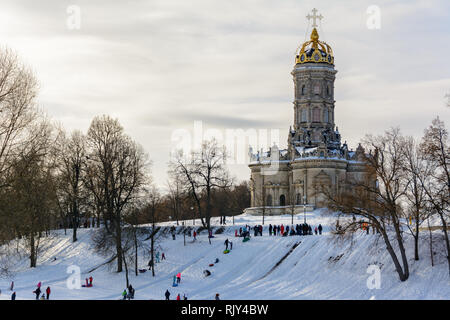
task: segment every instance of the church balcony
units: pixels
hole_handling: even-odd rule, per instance
[[[286,206],[276,206],[256,207],[252,207],[244,209],[244,213],[255,216],[262,216],[263,209],[265,216],[288,215],[292,215],[292,208],[291,204]],[[294,205],[294,215],[299,215],[297,219],[303,221],[303,215],[300,215],[306,212],[311,212],[315,210],[315,206],[311,204],[304,205]]]

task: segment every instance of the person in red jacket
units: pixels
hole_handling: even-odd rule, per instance
[[[176,300],[181,300],[180,295],[181,294],[178,294]]]
[[[284,233],[284,226],[282,223],[281,228],[281,235],[285,234]]]
[[[46,299],[49,300],[49,298],[51,291],[50,287],[48,286],[46,289]]]
[[[89,281],[89,286],[92,287],[93,278],[94,277],[90,276]]]
[[[197,234],[195,230],[194,230],[193,234],[194,240],[196,240],[196,236]]]

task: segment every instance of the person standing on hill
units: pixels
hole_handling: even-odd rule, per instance
[[[285,234],[284,233],[284,226],[282,223],[281,228],[281,235]]]
[[[273,235],[272,234],[272,226],[273,225],[269,224],[269,236]]]
[[[48,286],[46,289],[46,297],[48,301],[49,299],[49,298],[51,291],[50,287]]]
[[[170,300],[170,291],[169,293],[168,288],[165,293],[165,296],[166,300]]]
[[[13,292],[11,296],[11,300],[16,300],[16,292]]]
[[[215,298],[215,300],[220,300],[219,295],[219,293],[216,293]]]
[[[323,228],[322,227],[320,223],[318,227],[319,235],[323,234],[322,233]]]
[[[36,290],[32,292],[36,294],[36,300],[39,300],[39,298],[41,291],[40,286],[38,286]]]
[[[226,247],[225,250],[229,250],[228,249],[229,240],[227,238],[224,243]]]

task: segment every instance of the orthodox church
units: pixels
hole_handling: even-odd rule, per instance
[[[289,129],[287,149],[280,149],[275,145],[266,152],[258,151],[255,155],[250,148],[250,162],[249,167],[251,171],[250,185],[251,195],[251,207],[246,209],[245,212],[258,215],[263,213],[267,215],[290,214],[293,209],[298,213],[324,206],[325,196],[319,192],[318,186],[325,186],[337,191],[345,179],[358,179],[365,173],[364,156],[364,149],[359,145],[356,151],[349,150],[346,143],[341,144],[341,136],[335,123],[334,81],[337,72],[334,65],[334,56],[331,46],[320,40],[315,19],[323,16],[316,16],[317,10],[313,9],[313,17],[314,21],[310,39],[301,45],[296,54],[294,67],[292,73],[295,91],[293,126]]]

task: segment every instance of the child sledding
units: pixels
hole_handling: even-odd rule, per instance
[[[89,277],[89,282],[87,277],[86,280],[85,278],[86,284],[82,285],[82,287],[91,287],[93,286],[92,281],[93,283],[93,277],[91,277],[93,276]]]

